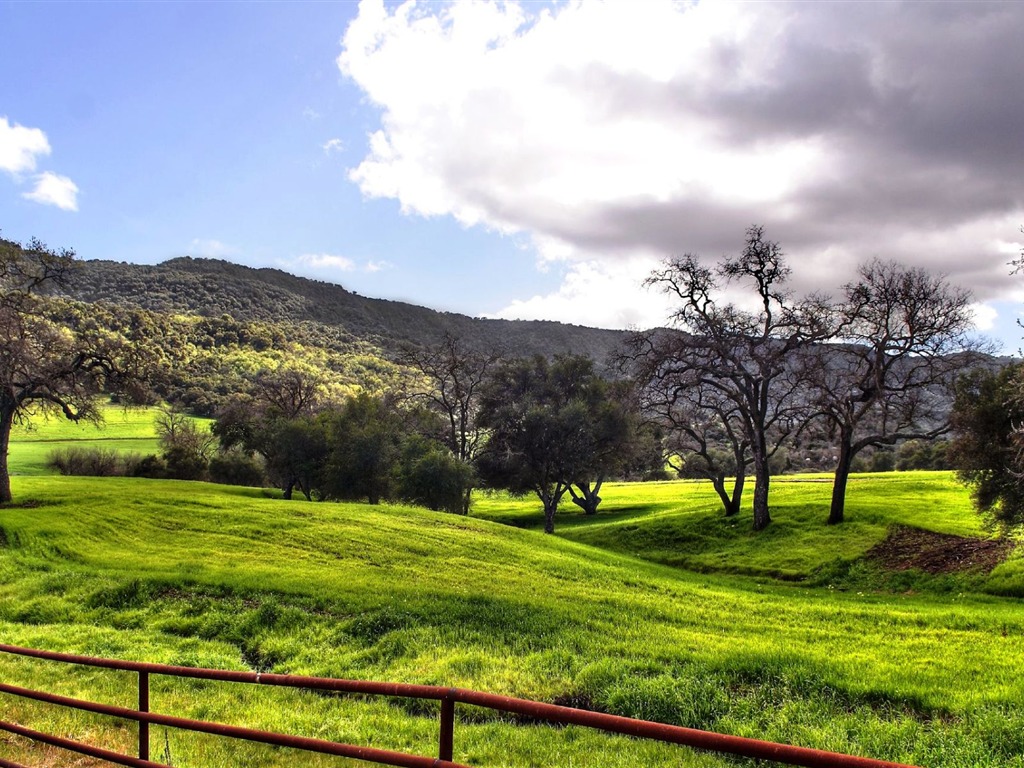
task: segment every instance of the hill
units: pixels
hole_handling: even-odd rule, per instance
[[[74,652],[174,663],[461,686],[557,702],[572,702],[611,712],[940,768],[1024,765],[1018,653],[1024,626],[1016,601],[968,594],[942,599],[925,595],[844,592],[727,575],[693,574],[572,541],[484,521],[408,508],[280,501],[256,490],[191,483],[125,479],[19,478],[16,495],[27,502],[2,510],[0,631],[7,642]],[[411,703],[383,703],[170,681],[155,690],[158,711],[427,753],[435,747],[436,717]],[[456,732],[456,758],[473,765],[727,766],[730,760],[585,733],[579,729],[549,730],[466,710]],[[0,673],[7,682],[40,684],[59,692],[114,702],[130,696],[132,680],[96,671],[76,673],[0,657]],[[295,756],[255,747],[237,748],[171,731],[157,736],[175,765],[287,765]],[[133,729],[110,729],[92,720],[62,723],[71,732],[84,727],[130,745]],[[39,721],[59,716],[13,699],[8,719]],[[635,513],[647,503],[640,487],[632,493]],[[886,500],[899,505],[902,495],[894,484]]]
[[[440,312],[407,303],[362,297],[336,284],[294,276],[277,269],[247,267],[222,260],[182,257],[151,266],[99,260],[82,262],[73,287],[67,290],[70,298],[88,302],[105,301],[169,313],[194,313],[210,317],[229,315],[236,320],[311,323],[339,328],[352,337],[366,340],[390,352],[403,343],[435,344],[446,331],[458,336],[470,346],[482,349],[501,348],[515,355],[579,353],[601,362],[616,350],[625,333],[547,321],[516,321],[476,318],[453,313]]]

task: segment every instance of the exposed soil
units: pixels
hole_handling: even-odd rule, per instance
[[[890,532],[887,538],[867,552],[867,558],[890,570],[901,570],[916,569],[932,574],[952,573],[970,570],[987,573],[1004,561],[1015,545],[1012,541],[969,538],[931,532],[903,526],[896,526]]]

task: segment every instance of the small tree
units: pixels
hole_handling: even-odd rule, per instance
[[[498,352],[482,354],[469,349],[458,337],[447,332],[436,346],[425,348],[407,348],[398,360],[424,376],[426,386],[414,389],[412,396],[426,403],[441,416],[445,423],[444,440],[454,458],[467,467],[457,473],[464,480],[462,514],[469,514],[473,482],[472,468],[482,444],[482,432],[477,421],[481,392],[488,375],[500,359]]]
[[[0,238],[0,503],[12,501],[8,463],[9,443],[12,427],[19,420],[41,412],[57,413],[73,421],[101,419],[94,400],[100,392],[122,389],[128,382],[127,372],[134,367],[133,350],[124,338],[88,328],[60,325],[49,319],[47,309],[52,302],[46,295],[71,283],[76,253],[66,249],[55,252],[34,238],[26,246]]]
[[[404,434],[403,419],[391,403],[365,393],[349,399],[340,411],[325,414],[328,454],[319,486],[324,498],[350,500],[367,499],[371,505],[395,498],[398,490],[401,451]]]
[[[603,478],[618,460],[615,453],[629,441],[628,421],[617,414],[615,404],[610,400],[607,384],[594,373],[592,360],[577,356],[561,356],[550,364],[545,358],[538,356],[532,359],[509,361],[498,366],[484,388],[479,415],[480,424],[489,430],[489,443],[478,459],[478,467],[484,480],[494,487],[502,487],[514,493],[535,492],[543,505],[546,533],[553,533],[555,512],[563,496],[573,487],[580,492],[579,497],[596,507]]]
[[[308,500],[319,482],[318,472],[326,458],[326,443],[325,428],[315,417],[320,404],[320,381],[316,376],[296,367],[284,367],[275,371],[262,371],[257,375],[251,392],[234,398],[219,411],[213,430],[224,450],[240,447],[250,454],[257,454],[263,458],[269,480],[281,489],[285,499],[291,499],[297,486]]]
[[[966,332],[971,326],[970,293],[951,287],[943,277],[891,262],[873,261],[860,267],[858,279],[847,285],[841,313],[843,345],[824,345],[804,350],[802,378],[811,385],[812,397],[837,444],[837,458],[828,524],[843,523],[847,483],[854,458],[867,447],[891,446],[906,440],[931,440],[949,431],[946,407],[955,375],[971,362]]]
[[[956,395],[950,421],[954,436],[947,452],[947,457],[956,469],[959,479],[970,487],[976,507],[998,524],[1007,527],[1024,523],[1024,447],[1019,430],[1024,421],[1024,365],[1016,363],[997,370],[978,369],[961,378],[956,384]]]
[[[179,411],[166,408],[160,411],[155,422],[156,429],[167,470],[168,476],[175,479],[196,480],[205,479],[210,459],[217,443],[217,438],[206,426],[200,427],[194,419]]]
[[[589,410],[588,425],[593,454],[588,464],[569,485],[568,492],[573,503],[582,509],[586,515],[595,515],[602,500],[600,492],[606,479],[613,476],[625,476],[638,473],[644,475],[663,467],[660,451],[652,451],[652,445],[657,439],[657,432],[644,428],[640,415],[639,404],[632,383],[627,381],[609,382],[593,374],[592,362],[587,358],[574,358],[586,365],[579,375],[594,376],[586,395]]]
[[[443,511],[455,514],[465,514],[465,490],[471,481],[471,467],[454,457],[446,446],[417,435],[408,435],[402,443],[400,474],[398,484],[398,494],[401,499],[437,511]]]

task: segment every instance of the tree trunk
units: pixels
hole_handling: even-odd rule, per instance
[[[544,532],[547,534],[554,534],[554,519],[558,504],[558,502],[551,497],[543,498],[545,519]]]
[[[841,434],[838,460],[834,475],[830,512],[827,523],[833,525],[844,522],[845,497],[850,470],[855,453],[852,448],[850,434]]]
[[[731,501],[725,485],[725,475],[720,473],[710,476],[713,487],[721,501],[727,517],[735,513],[731,509]]]
[[[745,477],[741,476],[736,476],[731,495],[727,489],[725,476],[720,474],[711,478],[715,490],[719,496],[723,506],[726,517],[733,517],[739,513]]]
[[[569,489],[573,503],[582,508],[586,515],[595,515],[602,498],[598,495],[604,479],[598,479],[592,489],[589,482],[581,483],[577,483],[574,487],[581,492],[578,496],[570,485]]]
[[[8,464],[9,446],[10,436],[13,424],[14,412],[6,410],[0,414],[0,503],[10,503],[13,499],[10,486],[10,478]]]
[[[753,503],[753,527],[755,531],[760,531],[767,527],[771,521],[768,502],[769,498],[770,474],[769,462],[766,450],[754,454],[754,462],[755,485]]]
[[[468,516],[470,509],[472,488],[468,486],[464,489],[462,503],[462,513],[464,516]]]
[[[554,534],[554,519],[559,503],[567,488],[562,486],[561,483],[556,483],[553,488],[535,488],[536,492],[543,503],[545,520],[544,532],[548,534]]]
[[[740,510],[743,491],[745,483],[745,474],[737,474],[733,487],[732,495],[726,504],[726,516],[730,517],[738,515]]]

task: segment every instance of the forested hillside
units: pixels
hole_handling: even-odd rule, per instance
[[[625,332],[591,328],[546,321],[515,321],[473,318],[464,315],[442,312],[401,302],[362,297],[336,284],[302,278],[274,269],[255,269],[219,260],[182,257],[153,266],[99,260],[82,262],[73,285],[66,290],[70,298],[88,302],[105,301],[167,313],[194,313],[213,318],[229,315],[236,321],[311,323],[332,327],[329,336],[367,341],[390,353],[405,343],[435,344],[446,331],[460,337],[469,348],[484,349],[501,348],[514,355],[576,353],[604,362],[618,347]]]

